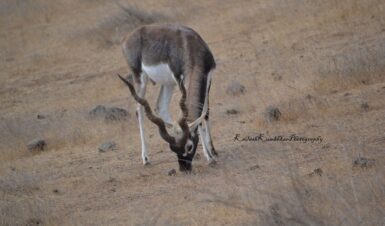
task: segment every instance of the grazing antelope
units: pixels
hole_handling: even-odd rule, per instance
[[[161,137],[168,143],[171,150],[177,154],[180,171],[192,171],[192,160],[195,154],[199,139],[201,137],[204,154],[209,162],[215,161],[217,155],[212,142],[209,124],[209,94],[212,72],[216,65],[212,54],[207,45],[196,31],[184,26],[173,24],[149,25],[138,28],[123,39],[122,50],[131,71],[125,79],[118,74],[119,78],[126,84],[137,103],[137,116],[139,123],[143,164],[148,164],[149,160],[147,152],[143,122],[144,111],[148,119],[158,126]],[[178,122],[173,124],[169,111],[169,106],[176,85],[182,94],[179,103],[182,115]],[[154,115],[152,110],[145,97],[147,84],[149,80],[154,84],[160,84],[160,90],[155,109],[159,116]],[[173,127],[174,134],[170,135],[166,127]]]

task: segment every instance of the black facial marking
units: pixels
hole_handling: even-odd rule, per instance
[[[178,156],[178,159],[179,169],[181,172],[185,172],[192,171],[192,158],[188,157],[190,156],[183,157],[185,156]]]
[[[196,152],[198,141],[199,143],[199,135],[197,132],[197,128],[189,135],[193,134],[193,136],[190,136],[190,140],[191,139],[193,143],[191,146],[191,150],[187,150],[190,152],[186,153],[185,146],[185,144],[183,145],[178,146],[174,145],[170,145],[170,149],[177,154],[179,167],[179,170],[183,172],[188,172],[192,170],[192,161]]]

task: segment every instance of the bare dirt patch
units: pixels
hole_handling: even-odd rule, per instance
[[[187,3],[171,1],[75,1],[21,1],[5,0],[0,3],[0,195],[0,225],[380,225],[384,223],[385,193],[384,150],[385,78],[384,74],[385,32],[385,3],[379,0],[317,1],[196,1]],[[143,167],[140,157],[140,141],[135,115],[135,103],[115,74],[128,72],[119,46],[120,38],[137,26],[155,22],[177,22],[193,27],[207,42],[217,61],[210,97],[210,118],[215,147],[219,151],[218,163],[209,167],[202,153],[194,161],[192,175],[171,171],[177,167],[176,157],[159,137],[157,130],[148,120],[145,124],[151,165]],[[88,113],[96,105],[115,106],[127,110],[130,118],[107,123],[103,120],[90,120]],[[291,141],[262,142],[257,140],[243,141],[234,140],[235,135],[255,137],[262,133],[269,137],[297,135],[304,137],[323,137],[322,143]],[[26,144],[36,138],[43,138],[47,143],[46,150],[32,153]],[[236,81],[243,86],[236,95],[226,93],[230,81]],[[98,146],[107,141],[115,141],[114,151],[98,152]],[[147,97],[153,103],[159,88],[150,85]],[[179,110],[176,103],[171,110],[175,119]],[[269,106],[275,106],[281,114],[273,111],[266,115]],[[172,101],[178,102],[178,94]]]

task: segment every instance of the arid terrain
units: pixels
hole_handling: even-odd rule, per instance
[[[317,0],[311,1],[291,0],[262,0],[250,1],[212,0],[208,1],[134,0],[103,1],[99,0],[1,0],[0,8],[0,225],[326,225],[385,225],[385,0]],[[215,145],[219,155],[217,164],[208,164],[199,146],[191,175],[178,172],[172,176],[167,175],[170,169],[178,169],[176,157],[160,137],[156,127],[147,120],[145,124],[151,165],[143,167],[140,152],[140,137],[135,112],[135,103],[126,86],[116,77],[116,73],[125,74],[129,70],[121,53],[120,40],[135,27],[146,24],[179,22],[194,28],[208,44],[217,62],[210,93],[211,126]],[[98,105],[125,108],[129,114],[126,120],[113,121],[90,117],[89,112]],[[296,135],[300,137],[321,138],[323,142],[240,140],[260,135],[267,137]],[[45,150],[28,150],[27,145],[33,139],[45,139]],[[245,89],[236,95],[226,91],[231,83],[240,83]],[[97,149],[105,142],[116,142],[116,149],[102,152]],[[147,96],[153,104],[159,87],[149,85]],[[171,107],[174,117],[178,118],[179,110],[175,105]]]

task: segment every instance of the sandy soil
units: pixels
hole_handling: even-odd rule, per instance
[[[385,225],[385,98],[385,2],[381,0],[312,1],[288,0],[253,1],[238,1],[222,0],[181,2],[168,0],[114,1],[66,0],[58,1],[36,0],[2,0],[0,7],[0,225],[305,225]],[[128,71],[119,46],[121,38],[136,26],[155,22],[178,22],[193,27],[207,41],[217,61],[210,97],[212,130],[219,157],[218,164],[209,166],[199,147],[200,157],[193,162],[193,174],[187,175],[179,172],[174,176],[166,175],[169,170],[177,167],[176,157],[159,137],[155,127],[146,121],[151,163],[148,167],[142,166],[138,128],[135,116],[135,103],[128,95],[128,90],[114,74]],[[109,123],[102,120],[91,120],[87,113],[98,104],[126,108],[130,114],[129,120]],[[255,136],[261,133],[270,137],[295,134],[305,137],[322,137],[322,142],[244,142],[232,140],[237,133],[242,137]],[[25,145],[34,138],[44,138],[48,148],[41,152],[30,152]],[[237,96],[226,95],[226,88],[232,80],[245,85],[246,93]],[[265,110],[271,106],[277,107],[282,114],[278,121],[267,121]],[[98,152],[98,146],[107,141],[115,141],[118,146],[117,150],[102,153]],[[153,100],[159,88],[155,87],[149,91],[148,99]],[[370,160],[365,164],[353,164],[359,156]],[[238,109],[238,114],[228,114],[230,109]],[[173,107],[174,116],[178,114],[178,109]],[[38,119],[37,114],[44,115],[44,119]]]

